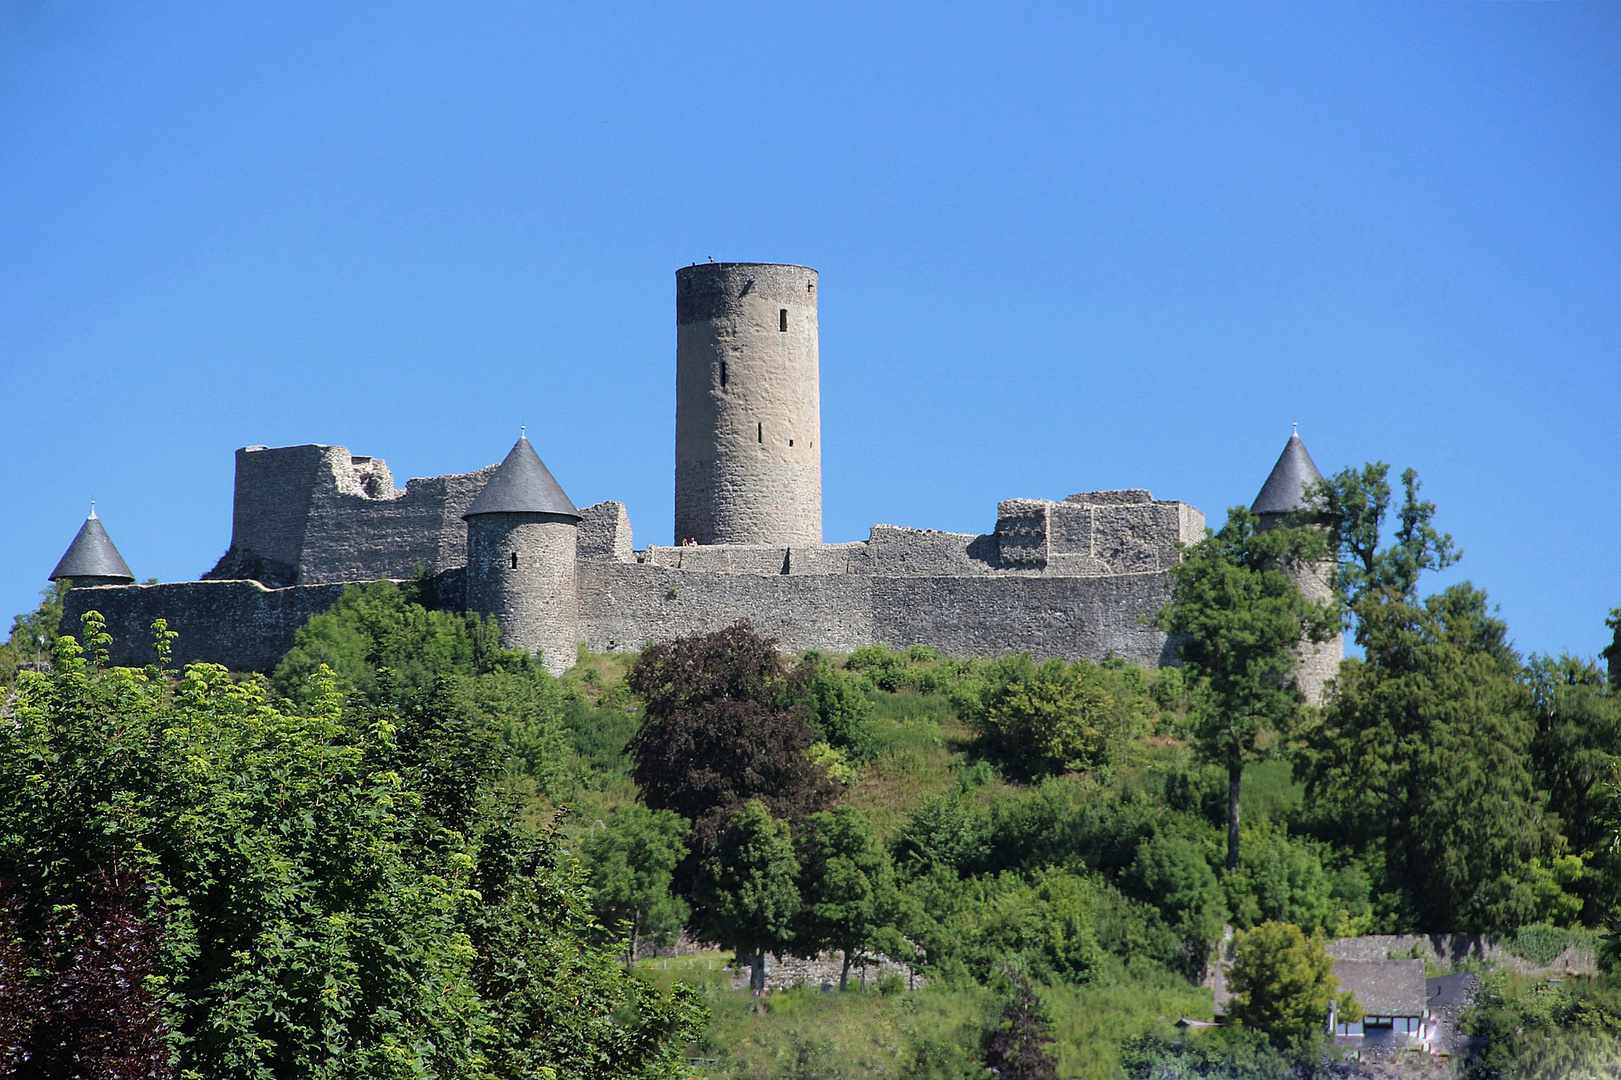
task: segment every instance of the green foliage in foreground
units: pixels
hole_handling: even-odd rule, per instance
[[[23,674],[9,722],[0,725],[0,879],[11,882],[19,912],[18,943],[43,971],[62,966],[48,955],[55,905],[86,893],[88,884],[111,867],[135,873],[152,887],[140,916],[159,927],[161,944],[148,987],[158,996],[177,1075],[208,1078],[397,1077],[601,1077],[680,1075],[684,1045],[702,1026],[703,1010],[690,991],[661,992],[624,972],[613,947],[594,944],[587,897],[552,833],[527,831],[490,784],[496,762],[489,743],[443,680],[403,703],[353,704],[319,668],[296,709],[275,705],[258,680],[237,681],[221,668],[193,664],[182,674],[96,667],[100,626],[89,619],[90,660],[70,636],[57,641],[53,674]]]

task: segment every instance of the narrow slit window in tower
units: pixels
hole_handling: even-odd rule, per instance
[[[516,552],[512,552],[510,556],[510,569],[518,569],[518,555]]]
[[[728,378],[727,365],[726,360],[721,360],[719,366],[719,371],[720,385],[724,388],[727,384]]]
[[[788,440],[788,444],[789,448],[794,446],[794,442],[793,438]]]
[[[757,442],[763,444],[763,422],[757,423]]]
[[[786,332],[788,328],[788,309],[779,309],[779,332]]]

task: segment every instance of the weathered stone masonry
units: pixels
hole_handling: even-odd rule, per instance
[[[571,665],[578,643],[596,650],[625,650],[747,619],[791,650],[849,651],[870,644],[926,644],[960,657],[1028,651],[1038,658],[1123,658],[1146,667],[1175,661],[1164,636],[1149,623],[1169,598],[1169,569],[1204,532],[1203,514],[1185,503],[1155,500],[1144,490],[1087,492],[1058,500],[1012,499],[998,504],[994,530],[977,535],[877,525],[862,543],[822,544],[816,271],[775,264],[704,264],[677,272],[676,537],[699,542],[635,549],[628,513],[617,501],[577,510],[524,438],[500,465],[470,473],[412,480],[399,490],[385,462],[334,446],[250,447],[237,451],[232,546],[202,581],[150,586],[115,584],[134,580],[99,523],[89,521],[55,575],[80,581],[66,599],[67,626],[92,607],[106,616],[118,664],[151,662],[150,623],[161,616],[177,634],[174,658],[266,671],[292,646],[299,625],[340,598],[344,584],[427,573],[438,605],[495,616],[508,646],[539,652],[553,672]],[[1256,510],[1291,513],[1315,469],[1295,438],[1268,482]],[[1338,642],[1301,654],[1315,691],[1338,660]]]
[[[1149,667],[1167,661],[1164,635],[1146,624],[1169,596],[1165,567],[1175,559],[1175,544],[1202,537],[1203,515],[1181,503],[1152,502],[1145,491],[1075,495],[1063,502],[1004,501],[997,533],[978,535],[876,526],[867,542],[800,546],[730,545],[634,549],[623,504],[608,502],[583,509],[576,567],[578,641],[598,651],[639,649],[647,642],[720,628],[744,617],[789,648],[847,652],[868,644],[929,644],[951,655],[984,656],[1027,650],[1039,657],[1102,659],[1112,654]],[[288,649],[303,619],[336,603],[342,586],[325,584],[269,588],[249,581],[210,581],[70,591],[68,623],[92,606],[108,617],[118,663],[151,663],[150,622],[161,615],[180,636],[175,643],[176,661],[208,660],[239,669],[265,670]],[[1028,538],[1045,518],[1083,520],[1095,527],[1048,536],[1043,557],[1064,570],[1034,564]],[[460,573],[441,574],[440,604],[484,609],[465,594]],[[1013,566],[1001,565],[998,533],[1015,526],[1024,531]],[[1139,541],[1123,547],[1113,541],[1129,526]]]

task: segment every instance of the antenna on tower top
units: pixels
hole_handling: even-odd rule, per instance
[[[520,425],[520,439],[526,438],[526,425]]]
[[[90,511],[89,516],[92,520],[96,518],[95,507],[95,500],[92,498],[90,502]]]
[[[1298,422],[1293,422],[1293,434],[1298,436]]]

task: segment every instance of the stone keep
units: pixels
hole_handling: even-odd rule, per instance
[[[501,627],[504,647],[540,653],[547,670],[560,675],[575,663],[578,638],[578,607],[576,568],[580,514],[525,438],[521,437],[464,515],[467,525],[466,608],[495,618]]]
[[[822,542],[817,271],[794,265],[748,263],[690,265],[677,271],[677,317],[675,543],[694,537],[699,544],[816,545]]]

